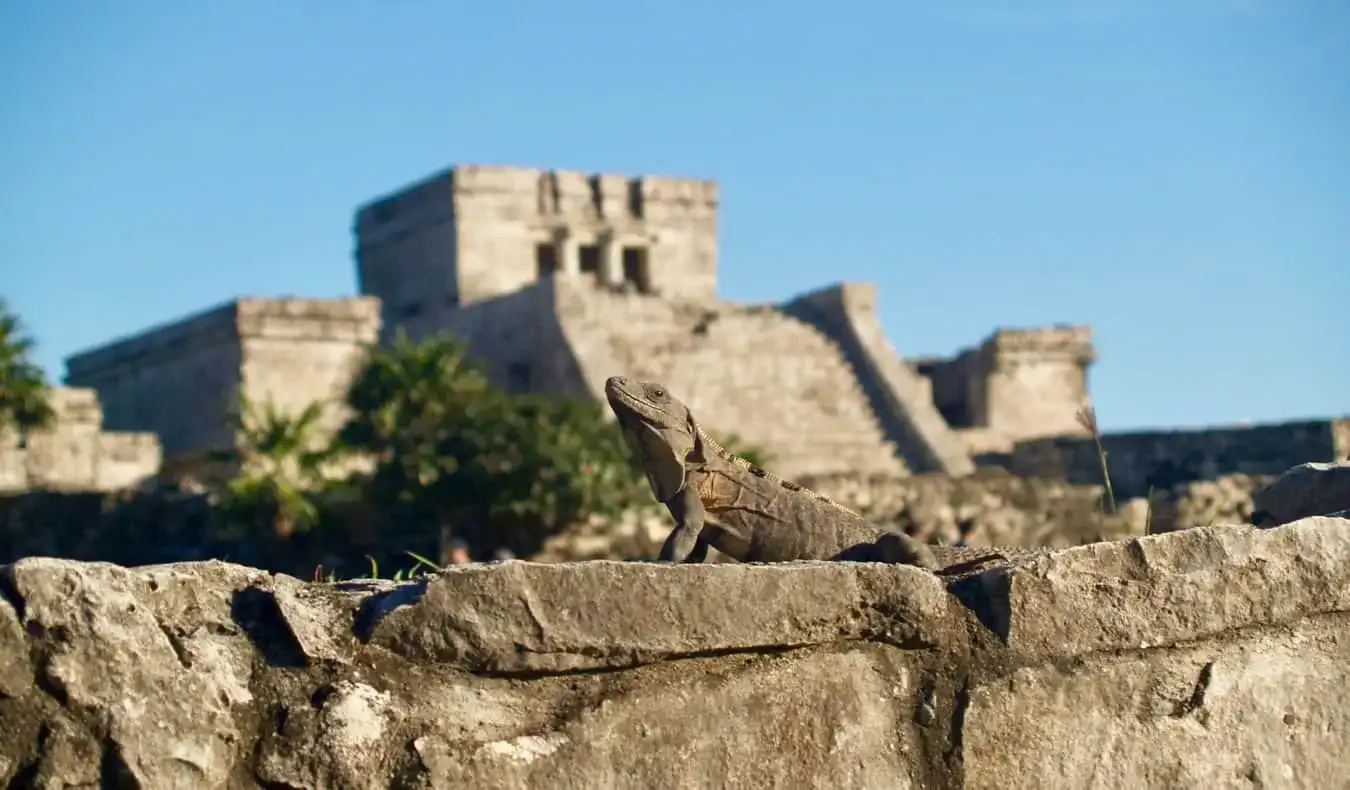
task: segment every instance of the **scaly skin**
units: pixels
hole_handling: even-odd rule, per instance
[[[1009,561],[1034,551],[1020,550],[931,547],[903,533],[878,527],[845,506],[795,483],[779,478],[726,451],[703,431],[687,407],[657,383],[613,377],[606,382],[606,396],[630,446],[639,455],[656,498],[668,508],[676,524],[661,550],[660,561],[705,562],[710,546],[740,562],[785,562],[797,560],[833,560],[887,562],[913,565],[948,575],[953,572],[963,575],[993,561]]]

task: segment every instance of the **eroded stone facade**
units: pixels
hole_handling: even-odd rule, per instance
[[[1162,490],[1184,482],[1215,479],[1224,475],[1277,475],[1292,466],[1310,461],[1334,461],[1350,457],[1350,447],[1346,443],[1350,419],[1325,419],[1254,425],[1242,425],[1183,430],[1110,433],[1102,437],[1117,498],[1144,497],[1151,490]],[[1101,462],[1092,437],[1061,436],[1028,440],[1016,444],[1009,467],[1014,473],[1025,476],[1051,477],[1075,483],[1095,483],[1101,481]]]
[[[527,168],[465,165],[452,168],[359,208],[354,223],[358,279],[361,292],[379,297],[385,304],[385,323],[391,328],[403,321],[508,294],[553,274],[670,298],[714,300],[717,268],[717,187],[714,181],[538,170]]]
[[[848,284],[809,294],[786,306],[687,301],[599,290],[566,278],[550,278],[507,295],[401,325],[415,339],[447,329],[466,339],[497,384],[515,390],[600,399],[605,378],[616,373],[663,382],[685,402],[708,429],[721,436],[733,434],[770,452],[777,468],[790,475],[851,471],[902,475],[915,470],[962,474],[971,470],[969,458],[930,403],[922,399],[923,383],[887,345],[875,316],[875,290],[870,285]],[[804,318],[807,305],[816,325]]]

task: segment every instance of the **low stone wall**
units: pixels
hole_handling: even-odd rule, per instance
[[[439,532],[393,514],[384,515],[360,503],[321,502],[321,526],[281,541],[263,529],[242,538],[226,534],[212,521],[211,495],[158,489],[151,491],[126,491],[112,494],[37,492],[15,496],[0,496],[0,563],[36,556],[57,557],[134,566],[185,561],[220,559],[250,564],[269,571],[310,578],[317,572],[347,578],[369,574],[372,560],[385,576],[418,564],[406,552],[436,557]]]
[[[55,418],[50,428],[29,432],[24,438],[12,430],[0,431],[0,493],[14,493],[32,490],[110,491],[138,484],[157,473],[162,454],[158,438],[152,433],[109,432],[102,430],[103,414],[97,394],[92,388],[52,388],[48,395]]]
[[[10,787],[518,788],[721,787],[1000,788],[1344,787],[1350,779],[1350,521],[1317,516],[1274,529],[1218,527],[1067,549],[951,584],[912,567],[845,563],[662,566],[644,563],[504,564],[459,567],[413,583],[313,584],[219,562],[140,568],[33,558],[0,568],[0,781]]]
[[[1227,475],[1217,479],[1180,483],[1168,490],[1155,493],[1151,501],[1150,532],[1159,533],[1215,524],[1252,523],[1255,514],[1254,495],[1259,488],[1275,479],[1272,475]]]
[[[1181,483],[1215,479],[1227,475],[1276,475],[1293,466],[1310,461],[1336,461],[1350,456],[1350,419],[1304,421],[1220,428],[1108,434],[1103,437],[1116,497],[1123,499],[1146,496],[1149,488],[1166,489]],[[1009,466],[1014,475],[1061,478],[1073,483],[1101,483],[1102,471],[1096,447],[1091,437],[1060,437],[1019,442],[1014,448]]]
[[[137,565],[212,558],[208,541],[209,499],[205,496],[156,491],[107,494],[96,492],[34,492],[12,496],[0,496],[0,562],[11,562],[23,557],[42,556]]]
[[[209,495],[158,489],[111,494],[42,492],[0,497],[0,563],[30,556],[50,556],[133,565],[227,557],[280,572],[309,577],[318,565],[344,578],[368,572],[370,554],[386,572],[412,564],[405,551],[433,556],[438,535],[430,529],[419,531],[412,522],[356,504],[326,507],[324,528],[279,545],[264,541],[254,545],[229,544],[211,540]],[[935,476],[861,478],[854,476],[815,477],[803,482],[871,519],[935,543],[951,544],[959,540],[978,546],[1062,547],[1218,523],[1248,523],[1253,515],[1252,491],[1270,477],[1238,476],[1186,484],[1155,493],[1151,504],[1140,499],[1120,503],[1116,515],[1102,513],[1100,486],[1075,486],[1062,481],[1016,477],[998,470],[983,470],[964,479]],[[613,520],[595,518],[546,539],[532,560],[555,562],[601,559],[638,560],[655,558],[672,525],[667,510],[653,503]],[[484,556],[495,547],[476,547]]]
[[[1101,486],[1069,484],[1061,480],[1017,477],[999,469],[984,469],[962,479],[933,474],[903,478],[836,476],[804,478],[801,483],[844,504],[877,523],[888,524],[932,542],[949,544],[963,538],[973,545],[1061,547],[1144,534],[1146,508],[1142,501],[1120,509],[1120,513],[1111,517],[1102,516]]]

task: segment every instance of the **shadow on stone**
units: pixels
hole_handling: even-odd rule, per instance
[[[258,587],[249,587],[234,593],[231,602],[231,616],[269,665],[275,667],[308,668],[309,664],[300,645],[270,593]]]
[[[413,604],[420,600],[425,593],[427,583],[424,579],[413,583],[405,584],[397,588],[374,594],[365,599],[355,613],[353,627],[357,639],[363,643],[368,643],[377,624],[385,617],[401,606]]]

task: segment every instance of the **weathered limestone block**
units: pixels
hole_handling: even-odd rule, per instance
[[[1274,526],[1310,516],[1330,514],[1350,509],[1350,461],[1334,463],[1307,463],[1292,467],[1276,479],[1254,492],[1252,521],[1259,526]]]
[[[1348,679],[1344,664],[1350,656],[1347,622],[1343,616],[1335,619],[1314,618],[1273,629],[1257,629],[1225,640],[1116,656],[1099,656],[1078,667],[1041,666],[1019,669],[1002,682],[975,690],[966,713],[966,787],[992,790],[1097,787],[1130,788],[1343,788],[1350,779],[1344,734],[1350,725],[1345,696],[1337,687]]]
[[[147,788],[622,788],[730,787],[1005,788],[1342,787],[1350,782],[1350,522],[1317,516],[1276,528],[1212,527],[1066,549],[949,584],[911,567],[839,563],[671,566],[644,563],[506,564],[458,567],[415,582],[306,583],[218,561],[137,568],[32,557],[0,568],[0,784],[17,787],[128,786]]]
[[[458,665],[470,671],[495,673],[555,672],[626,667],[675,658],[750,649],[780,649],[867,638],[930,646],[949,636],[953,624],[945,616],[949,598],[936,576],[882,565],[821,562],[738,566],[734,573],[709,572],[709,566],[598,561],[568,565],[524,563],[451,569],[427,581],[423,590],[405,588],[391,594],[393,610],[372,628],[369,640],[411,660]]]

